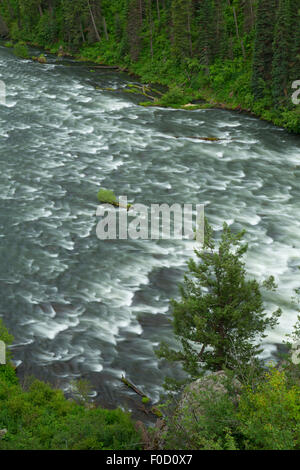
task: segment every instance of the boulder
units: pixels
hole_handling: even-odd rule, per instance
[[[226,384],[228,380],[224,371],[218,371],[202,377],[191,383],[185,388],[178,405],[178,410],[188,407],[192,411],[197,415],[197,414],[201,413],[201,406],[200,409],[197,399],[202,394],[209,398],[217,397],[229,393]],[[236,403],[239,399],[239,393],[241,389],[241,383],[235,378],[230,384],[233,393],[232,394],[233,399]]]

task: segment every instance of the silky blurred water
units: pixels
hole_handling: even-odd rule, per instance
[[[296,320],[297,313],[290,302],[294,289],[300,285],[300,217],[300,171],[299,138],[271,125],[248,116],[219,110],[182,111],[138,106],[139,97],[120,91],[133,79],[126,75],[97,70],[70,62],[63,65],[50,57],[46,66],[16,58],[7,48],[0,47],[0,78],[6,85],[6,105],[0,105],[0,315],[15,338],[13,353],[20,375],[33,374],[67,390],[73,379],[84,377],[91,381],[96,399],[105,406],[133,406],[130,393],[119,380],[123,373],[153,399],[158,399],[167,365],[158,363],[153,351],[160,340],[172,336],[168,310],[170,297],[177,295],[177,284],[182,278],[187,260],[193,253],[194,242],[185,240],[101,241],[96,236],[97,191],[102,186],[137,203],[203,203],[209,221],[218,230],[226,220],[236,230],[245,227],[250,245],[247,261],[248,271],[259,279],[272,274],[279,285],[278,293],[265,298],[268,312],[278,305],[284,310],[280,324],[265,340],[264,357],[271,357]],[[220,137],[220,142],[198,141],[195,137]],[[96,85],[117,90],[101,92]]]

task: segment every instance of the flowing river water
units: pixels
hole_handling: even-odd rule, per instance
[[[100,241],[96,235],[97,192],[101,186],[138,203],[203,203],[210,223],[219,230],[225,220],[236,229],[245,228],[250,246],[247,256],[247,269],[259,279],[273,274],[279,286],[278,292],[265,298],[268,312],[279,306],[284,310],[280,325],[265,338],[264,357],[271,358],[296,320],[297,314],[290,301],[295,288],[300,286],[300,185],[300,138],[250,116],[219,110],[190,111],[139,107],[138,102],[141,98],[125,92],[125,86],[134,80],[127,75],[98,70],[71,62],[63,64],[50,57],[47,66],[18,59],[6,48],[0,47],[0,78],[6,85],[6,104],[0,105],[0,315],[14,337],[13,354],[20,375],[33,374],[68,391],[72,380],[82,377],[90,380],[96,400],[105,406],[123,405],[132,408],[134,396],[120,381],[122,373],[155,400],[159,397],[164,376],[168,371],[168,365],[157,361],[154,351],[160,340],[173,336],[169,320],[169,298],[177,295],[177,283],[182,280],[188,258],[193,255],[194,242],[186,240],[132,240]],[[220,142],[205,142],[192,137],[211,136],[220,138]],[[96,90],[95,84],[117,91]]]

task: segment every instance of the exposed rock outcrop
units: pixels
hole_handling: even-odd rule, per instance
[[[173,420],[178,423],[179,427],[184,426],[185,418],[187,414],[194,417],[196,421],[205,411],[203,407],[202,397],[206,400],[213,401],[226,394],[228,394],[233,402],[238,403],[241,389],[241,383],[236,379],[228,381],[226,374],[222,371],[218,371],[202,377],[188,385],[184,390],[173,413]],[[168,431],[168,427],[164,419],[158,419],[154,427],[148,430],[142,422],[136,422],[136,428],[141,432],[144,450],[160,450],[164,449],[165,440],[165,436]]]
[[[183,393],[178,406],[178,410],[183,409],[187,407],[196,414],[201,414],[201,408],[196,398],[202,394],[209,398],[211,398],[226,394],[228,391],[226,384],[228,380],[224,371],[218,371],[198,379],[187,386]],[[236,379],[230,382],[233,400],[238,402],[241,385],[239,381]]]

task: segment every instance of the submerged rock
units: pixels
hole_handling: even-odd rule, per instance
[[[46,64],[47,62],[46,57],[42,54],[38,57],[32,57],[32,61],[33,60],[42,64]]]

